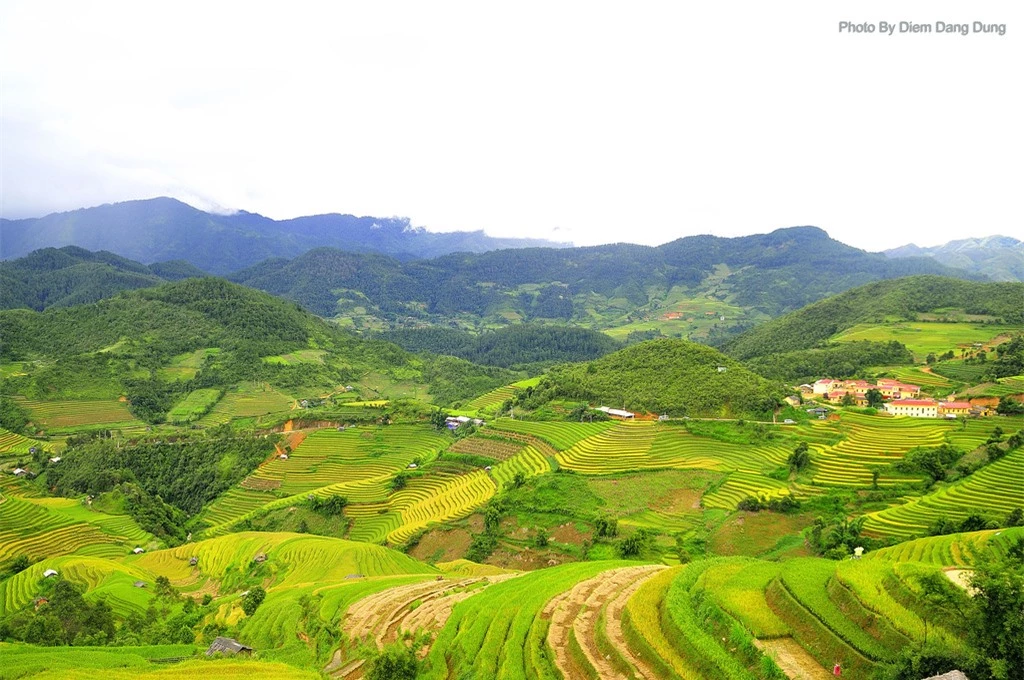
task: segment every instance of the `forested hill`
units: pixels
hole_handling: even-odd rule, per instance
[[[820,345],[832,336],[859,323],[884,321],[889,318],[913,319],[920,313],[950,310],[969,315],[986,315],[1010,324],[1024,324],[1024,283],[984,283],[937,276],[916,276],[872,283],[816,303],[756,327],[728,342],[723,348],[731,355],[743,359],[812,348]]]
[[[3,391],[36,399],[84,398],[109,400],[126,394],[137,417],[156,422],[176,400],[194,389],[223,388],[246,381],[265,382],[289,394],[312,395],[333,391],[371,371],[428,385],[437,404],[477,395],[517,379],[517,374],[497,368],[483,368],[455,358],[414,356],[392,343],[357,337],[301,309],[297,304],[215,278],[192,279],[124,293],[97,303],[37,312],[26,310],[0,311],[0,361],[22,361],[25,372],[3,381]],[[193,378],[181,379],[168,368],[195,351],[203,355]],[[306,358],[286,359],[280,355],[302,351]]]
[[[620,310],[640,308],[676,285],[701,294],[712,293],[721,299],[774,316],[870,281],[923,273],[968,276],[926,258],[894,259],[856,249],[829,238],[825,231],[812,227],[796,227],[765,234],[734,238],[707,236],[686,237],[658,247],[624,244],[562,249],[538,248],[500,250],[477,254],[462,253],[404,263],[389,257],[357,255],[323,247],[291,260],[275,258],[230,276],[232,280],[293,299],[320,315],[331,316],[353,307],[369,307],[382,318],[465,315],[485,316],[508,312],[527,319],[587,320],[594,306],[610,306]]]
[[[521,400],[534,407],[553,399],[562,399],[637,411],[680,416],[741,417],[768,417],[784,395],[782,388],[745,368],[738,362],[709,347],[683,340],[665,339],[640,343],[588,363],[558,366],[547,374],[538,386],[520,393]]]
[[[442,328],[402,329],[380,334],[379,338],[393,342],[410,351],[452,355],[480,364],[510,368],[529,367],[530,372],[538,372],[543,365],[555,362],[579,362],[597,358],[621,348],[621,344],[601,332],[570,326],[519,324],[475,335],[461,330]]]
[[[206,275],[200,270],[184,261],[162,262],[148,266],[105,251],[93,252],[74,246],[59,248],[47,248],[35,251],[25,257],[6,262],[0,262],[0,309],[23,308],[41,310],[53,306],[68,306],[93,302],[113,295],[120,291],[154,286],[164,282]]]
[[[485,235],[482,231],[435,233],[411,226],[408,220],[332,214],[311,216],[279,221],[244,211],[229,215],[208,213],[171,198],[157,198],[148,200],[131,201],[53,214],[39,218],[14,220],[0,219],[0,259],[18,258],[40,248],[74,245],[93,250],[106,250],[146,263],[170,260],[185,260],[205,271],[223,274],[243,268],[270,257],[293,257],[319,246],[331,246],[357,252],[382,252],[402,258],[430,257],[453,252],[479,252],[491,249],[557,244],[541,240],[496,238]]]

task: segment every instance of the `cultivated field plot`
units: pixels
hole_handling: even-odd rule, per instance
[[[413,425],[393,425],[379,428],[349,428],[340,432],[334,429],[321,429],[306,437],[286,460],[276,459],[261,466],[251,476],[252,480],[267,480],[281,483],[278,487],[283,494],[290,495],[310,491],[341,482],[378,481],[382,493],[386,482],[416,459],[423,463],[433,458],[451,440],[429,427]],[[371,498],[349,499],[353,501],[382,500],[385,494],[381,493]]]
[[[870,370],[888,373],[898,380],[903,382],[920,386],[926,390],[937,390],[941,392],[943,388],[952,387],[953,383],[946,377],[930,371],[926,371],[924,367],[916,366],[910,367],[902,366],[900,367],[885,367]]]
[[[1001,335],[1020,331],[1017,327],[992,324],[962,322],[956,323],[932,322],[901,322],[899,323],[875,324],[864,323],[859,324],[833,337],[833,341],[842,342],[863,340],[886,341],[896,340],[904,344],[918,357],[923,360],[928,353],[939,355],[950,350],[957,350],[960,345],[970,346],[974,343],[986,343]]]
[[[1024,376],[1012,376],[1014,377],[1000,378],[994,383],[983,383],[964,391],[965,395],[976,396],[998,397],[1024,395]]]
[[[1024,506],[1024,450],[1018,449],[993,463],[982,468],[967,478],[899,506],[868,514],[865,529],[873,534],[903,538],[910,538],[925,533],[928,527],[941,517],[959,521],[972,512],[1002,520],[1012,509]]]
[[[19,399],[19,404],[29,411],[34,422],[37,426],[53,433],[96,426],[101,426],[119,429],[146,426],[143,422],[135,419],[129,411],[126,403],[115,400],[86,400],[36,401]]]
[[[615,427],[616,422],[611,421],[592,423],[554,422],[542,422],[515,420],[503,418],[492,422],[489,426],[501,430],[533,436],[545,441],[559,451],[566,450],[578,442]]]
[[[305,363],[318,363],[322,364],[327,351],[323,350],[307,349],[305,350],[299,350],[282,355],[270,356],[262,358],[264,362],[273,364],[290,365]]]
[[[167,415],[167,420],[173,424],[181,424],[191,422],[198,419],[208,412],[219,399],[221,395],[220,389],[207,388],[192,391],[172,408]]]
[[[25,437],[19,434],[0,428],[0,455],[11,454],[28,454],[31,448],[42,445],[40,442]]]
[[[956,425],[936,419],[892,418],[845,413],[839,429],[846,437],[835,446],[824,447],[812,454],[815,483],[829,486],[869,486],[872,482],[872,469],[886,467],[902,458],[904,454],[914,448],[939,446],[946,441],[946,435]],[[878,480],[881,486],[908,480],[887,472]],[[811,427],[826,430],[834,428],[831,424],[814,421]]]
[[[465,405],[464,409],[469,411],[478,410],[492,410],[501,405],[504,401],[513,397],[518,390],[535,385],[539,382],[539,378],[529,378],[494,390],[478,397]]]
[[[220,348],[205,348],[175,356],[167,367],[160,368],[158,373],[161,378],[167,380],[190,380],[196,376],[208,357],[220,354]]]
[[[620,423],[559,453],[557,457],[560,466],[588,474],[606,474],[631,470],[673,468],[687,468],[724,471],[740,471],[754,474],[766,472],[784,463],[789,452],[784,445],[753,445],[729,443],[706,437],[698,437],[679,427],[661,425],[650,422],[639,421],[634,423]]]
[[[223,424],[237,417],[252,417],[287,411],[292,408],[294,400],[281,393],[263,386],[255,386],[247,384],[226,392],[224,396],[208,414],[198,421],[199,426],[211,427]]]
[[[518,441],[497,437],[490,434],[487,436],[476,435],[459,439],[448,448],[448,452],[463,454],[483,456],[497,460],[504,460],[513,456],[525,447],[525,443]]]
[[[970,567],[988,559],[990,550],[1004,555],[1010,545],[1020,538],[1024,538],[1024,526],[1006,529],[961,533],[915,539],[865,554],[865,559],[901,562],[916,562],[939,566]]]
[[[141,529],[130,517],[122,515],[110,515],[91,510],[78,500],[58,498],[24,498],[6,495],[0,507],[0,564],[19,555],[25,555],[34,560],[42,558],[75,553],[97,556],[126,555],[134,546],[150,544],[154,537]]]

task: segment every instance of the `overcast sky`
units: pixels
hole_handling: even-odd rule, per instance
[[[584,244],[623,241],[657,244],[690,234],[743,235],[796,225],[818,225],[840,240],[870,250],[1000,233],[1024,239],[1024,3],[1018,2],[845,2],[506,2],[345,2],[64,2],[0,0],[0,134],[0,211],[5,218],[23,217],[129,199],[170,195],[205,209],[254,211],[277,219],[324,212],[406,217],[431,230],[482,229],[493,235],[542,237]],[[839,21],[1005,23],[1006,34],[840,34]]]

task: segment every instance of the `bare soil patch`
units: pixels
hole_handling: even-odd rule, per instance
[[[411,556],[422,561],[443,562],[452,561],[464,557],[470,545],[472,538],[471,534],[465,529],[452,529],[448,530],[433,530],[424,535],[417,546],[410,551]]]
[[[573,522],[568,522],[553,529],[550,534],[551,539],[557,542],[577,545],[581,544],[592,537],[592,532],[584,532],[579,530]]]

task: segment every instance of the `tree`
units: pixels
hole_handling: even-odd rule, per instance
[[[1024,414],[1024,405],[1011,397],[1001,397],[996,409],[996,412],[1002,415],[1017,415]]]
[[[884,398],[881,392],[877,388],[872,388],[866,391],[866,398],[869,406],[875,408],[879,408],[883,406],[884,402]]]
[[[806,468],[810,463],[809,445],[805,442],[800,442],[795,448],[788,458],[787,461],[792,471],[799,472]]]
[[[260,586],[254,586],[243,599],[241,606],[247,616],[252,616],[256,611],[265,599],[266,595],[266,591]]]
[[[414,650],[401,643],[397,643],[387,647],[370,660],[366,676],[367,680],[415,680],[418,672],[418,662]]]
[[[840,404],[845,407],[854,406],[856,402],[854,397],[851,393],[847,393],[843,395]]]

